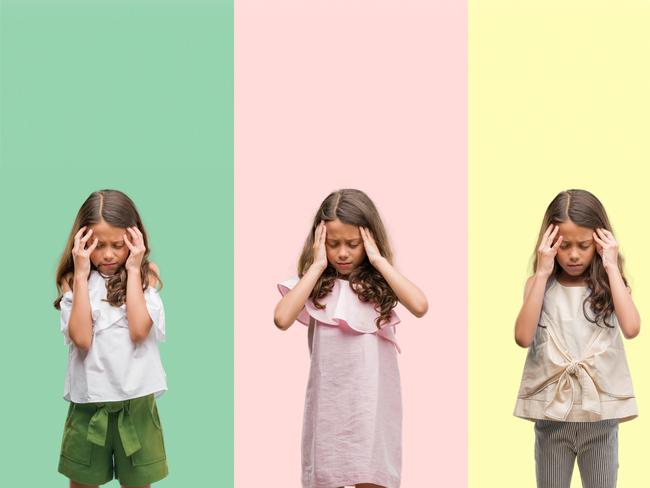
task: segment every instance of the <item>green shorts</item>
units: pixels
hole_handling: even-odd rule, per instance
[[[58,471],[72,480],[82,484],[99,485],[106,483],[116,477],[124,486],[142,486],[158,481],[167,476],[168,471],[162,431],[154,396],[152,395],[123,401],[85,404],[71,403],[69,409],[64,431]]]

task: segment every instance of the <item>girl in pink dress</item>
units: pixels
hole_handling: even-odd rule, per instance
[[[332,193],[324,200],[315,217],[298,263],[298,276],[279,285],[282,297],[275,309],[274,322],[280,330],[286,330],[297,320],[307,326],[311,359],[303,422],[302,449],[302,488],[336,488],[345,486],[399,488],[401,476],[401,391],[397,357],[398,347],[395,337],[395,326],[400,322],[393,309],[399,301],[415,316],[422,317],[428,309],[427,300],[421,291],[394,268],[386,232],[375,206],[365,193],[352,189],[344,189]]]

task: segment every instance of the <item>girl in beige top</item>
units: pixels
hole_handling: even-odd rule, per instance
[[[538,487],[562,488],[569,485],[574,462],[577,457],[584,486],[613,487],[616,483],[618,422],[637,417],[637,408],[620,332],[629,339],[639,334],[640,318],[623,273],[623,262],[606,213],[600,201],[592,194],[583,190],[568,190],[557,195],[547,209],[540,231],[533,274],[525,284],[524,301],[515,324],[515,341],[528,351],[514,415],[536,422],[536,458]]]

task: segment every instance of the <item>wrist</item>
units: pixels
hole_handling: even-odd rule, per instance
[[[620,274],[620,271],[618,267],[617,263],[609,263],[607,264],[603,263],[603,266],[606,272],[609,276],[617,274]]]
[[[391,265],[390,264],[386,258],[382,256],[377,257],[371,260],[369,257],[370,264],[378,270],[382,271],[380,270],[386,267]]]
[[[90,272],[86,273],[76,271],[74,272],[73,281],[76,289],[79,285],[83,286],[87,285],[88,281],[89,273]]]
[[[547,281],[550,277],[552,273],[552,270],[551,272],[542,270],[537,270],[535,273],[534,277],[540,280]]]
[[[135,275],[140,276],[140,272],[141,270],[139,266],[125,266],[125,268],[127,272],[128,277],[134,276],[135,278]]]
[[[307,273],[312,274],[314,274],[318,277],[324,272],[327,267],[327,262],[323,264],[318,263],[314,262],[315,263],[312,263],[308,269],[306,275]]]

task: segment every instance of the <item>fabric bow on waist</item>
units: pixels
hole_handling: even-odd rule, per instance
[[[578,385],[582,391],[581,400],[583,410],[591,412],[597,415],[601,415],[601,406],[599,392],[602,388],[597,383],[594,365],[594,346],[602,333],[602,328],[596,330],[587,345],[580,360],[572,358],[567,348],[563,346],[555,331],[556,324],[547,313],[542,312],[542,320],[546,325],[550,344],[556,346],[548,349],[550,362],[557,368],[553,378],[545,384],[557,382],[552,400],[546,405],[544,412],[548,417],[560,420],[566,420],[576,400]]]
[[[565,420],[568,416],[575,402],[578,385],[580,386],[582,393],[581,397],[582,405],[582,409],[598,415],[601,413],[601,407],[598,389],[594,379],[587,371],[587,364],[583,361],[571,361],[565,366],[564,370],[559,376],[552,399],[546,406],[544,412],[548,417],[558,419]]]
[[[87,441],[102,447],[105,446],[108,428],[108,423],[109,413],[119,413],[117,421],[117,428],[126,456],[130,456],[137,451],[141,449],[141,445],[129,411],[130,401],[125,401],[111,402],[96,404],[97,410],[91,418],[88,427]]]

